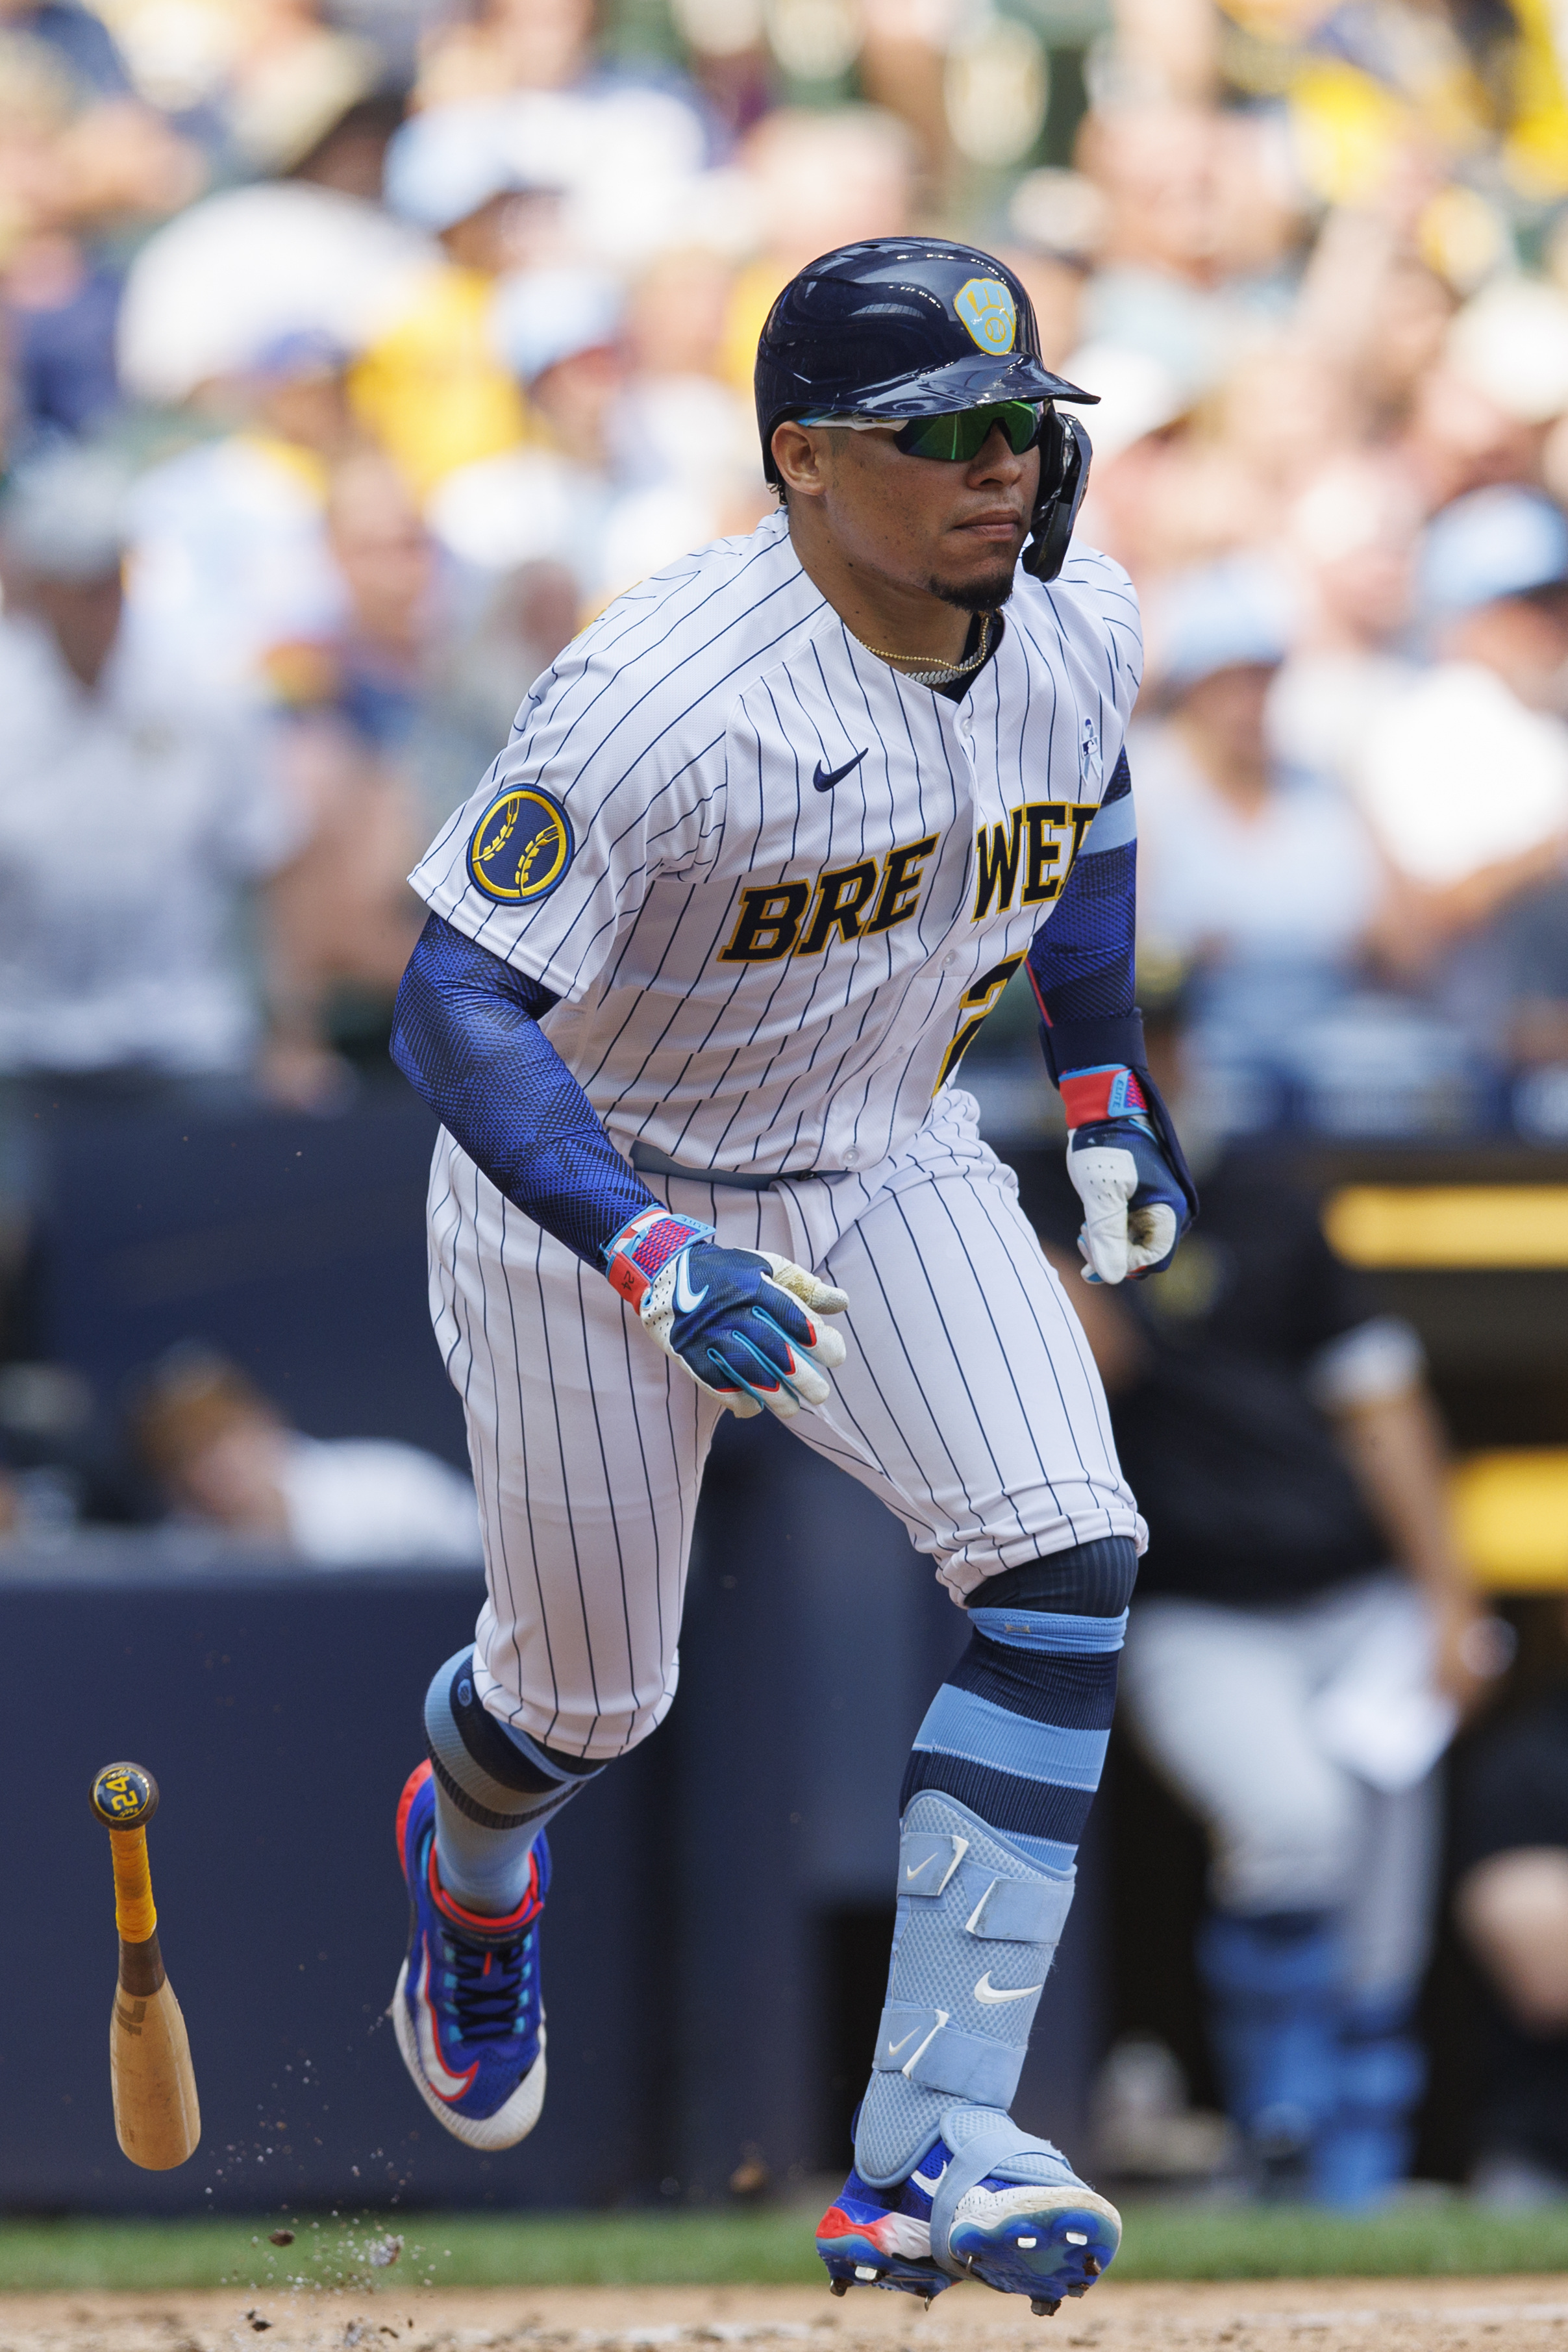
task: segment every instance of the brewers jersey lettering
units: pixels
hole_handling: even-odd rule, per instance
[[[619,598],[532,688],[505,752],[411,877],[433,911],[559,998],[541,1024],[620,1146],[674,1210],[715,1224],[720,1243],[790,1255],[850,1294],[832,1402],[789,1426],[883,1496],[957,1597],[999,1569],[1108,1535],[1143,1537],[1081,1330],[953,1074],[985,1012],[1020,965],[1078,862],[1128,844],[1131,800],[1104,796],[1138,687],[1141,640],[1133,589],[1109,559],[1079,550],[1049,585],[1019,571],[998,649],[957,701],[903,677],[857,642],[800,568],[781,512],[747,539],[718,541]],[[610,1286],[507,1200],[444,1131],[431,1177],[432,1304],[439,1339],[466,1408],[491,1591],[479,1630],[476,1673],[486,1705],[536,1738],[588,1759],[614,1756],[646,1734],[670,1706],[692,1513],[719,1405],[648,1341]],[[766,1191],[706,1181],[704,1171],[779,1178]],[[648,1173],[650,1150],[680,1172]]]
[[[1019,572],[999,648],[960,703],[913,684],[859,644],[800,569],[781,512],[747,540],[721,541],[623,595],[569,649],[529,695],[509,743],[480,789],[443,831],[412,879],[434,912],[563,999],[543,1026],[623,1150],[638,1139],[686,1165],[781,1172],[870,1165],[911,1139],[926,1114],[955,1042],[1023,957],[1085,843],[1138,688],[1140,644],[1134,594],[1120,568],[1096,553],[1077,554],[1050,587]]]

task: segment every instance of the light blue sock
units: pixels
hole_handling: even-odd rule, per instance
[[[603,1767],[559,1757],[489,1714],[478,1698],[473,1677],[472,1645],[445,1662],[429,1685],[424,1709],[425,1732],[435,1780],[437,1866],[442,1885],[458,1905],[486,1916],[504,1917],[520,1904],[528,1889],[533,1843],[548,1822]]]

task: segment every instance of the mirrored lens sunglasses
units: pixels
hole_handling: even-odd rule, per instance
[[[1022,455],[1037,439],[1045,404],[1013,401],[918,418],[906,422],[823,411],[800,415],[797,421],[804,426],[821,425],[856,431],[886,431],[894,433],[899,449],[907,454],[950,462],[970,462],[981,450],[994,427],[1000,426],[1014,454]]]
[[[1014,455],[1023,455],[1038,438],[1043,404],[1012,401],[912,420],[896,433],[897,446],[906,454],[950,462],[970,462],[979,454],[993,429],[999,425]]]

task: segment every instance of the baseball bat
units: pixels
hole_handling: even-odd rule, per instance
[[[90,1802],[95,1816],[110,1832],[119,1945],[118,1979],[110,2021],[110,2085],[117,2137],[124,2155],[142,2168],[168,2170],[187,2160],[201,2137],[198,2100],[185,2024],[163,1966],[156,1927],[145,1828],[158,1807],[159,1790],[152,1773],[132,1763],[118,1763],[103,1769],[93,1781]]]

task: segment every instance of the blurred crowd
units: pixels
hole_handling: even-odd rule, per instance
[[[1543,0],[0,0],[0,420],[13,490],[0,535],[7,697],[29,719],[4,760],[0,890],[33,911],[5,929],[0,1070],[243,1083],[313,1108],[341,1098],[358,1044],[369,1067],[417,914],[402,879],[415,851],[493,754],[527,686],[588,616],[665,560],[767,511],[748,393],[756,334],[776,291],[813,254],[862,235],[949,227],[1005,254],[1032,291],[1048,361],[1101,396],[1083,534],[1126,562],[1145,599],[1151,665],[1133,751],[1143,831],[1145,960],[1185,979],[1204,1119],[1222,1130],[1568,1133],[1568,55]],[[56,805],[117,854],[59,869]]]

